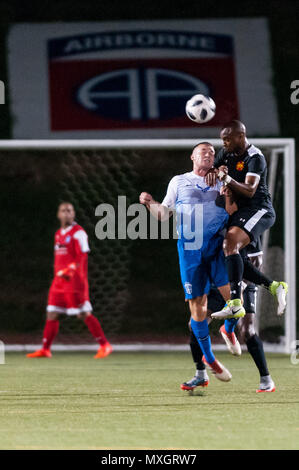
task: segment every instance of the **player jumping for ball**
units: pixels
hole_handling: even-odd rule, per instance
[[[92,307],[89,298],[88,269],[87,267],[89,247],[87,234],[82,227],[75,222],[75,213],[73,205],[68,202],[64,202],[59,205],[57,214],[61,227],[55,234],[54,254],[55,258],[54,265],[54,278],[49,291],[47,311],[47,318],[43,334],[43,348],[26,355],[30,358],[51,357],[51,346],[54,339],[58,332],[59,326],[59,315],[64,314],[71,315],[75,315],[83,321],[100,346],[94,358],[103,358],[109,355],[112,351],[112,347],[106,338],[98,320],[92,313]]]
[[[179,234],[178,243],[178,250],[181,278],[185,293],[185,298],[189,303],[191,318],[191,328],[203,352],[206,363],[218,379],[224,381],[231,381],[231,374],[215,357],[212,351],[208,323],[206,318],[207,310],[207,295],[210,290],[210,280],[216,285],[225,299],[229,299],[229,285],[223,250],[222,251],[223,236],[220,232],[226,225],[228,218],[228,214],[224,206],[224,197],[219,196],[222,185],[219,180],[213,188],[205,183],[205,175],[214,162],[215,152],[214,148],[209,142],[204,142],[197,145],[190,156],[193,163],[193,171],[176,176],[170,181],[165,198],[161,204],[155,201],[149,193],[143,192],[140,196],[140,202],[145,205],[154,216],[161,220],[167,220],[172,214],[175,208],[177,216],[177,225]],[[192,243],[198,222],[202,237],[201,242],[197,244],[196,239]],[[191,220],[191,227],[187,223]]]
[[[206,177],[207,184],[215,186],[217,179],[226,184],[236,198],[238,209],[230,218],[229,225],[223,246],[226,259],[231,290],[231,299],[221,311],[212,313],[212,318],[231,318],[233,323],[246,314],[241,299],[241,287],[243,278],[268,289],[278,302],[278,315],[283,314],[286,305],[287,283],[270,280],[258,270],[247,260],[243,260],[240,254],[240,250],[246,247],[250,242],[259,238],[265,230],[269,229],[275,222],[275,213],[268,190],[266,181],[267,173],[267,167],[265,157],[259,149],[247,142],[245,125],[239,121],[233,120],[223,128],[220,135],[223,141],[223,147],[215,158],[214,168],[210,170]]]

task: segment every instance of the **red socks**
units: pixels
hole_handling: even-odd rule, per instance
[[[106,338],[103,330],[98,320],[93,314],[86,316],[84,321],[88,328],[91,333],[99,344],[102,346],[108,342]]]
[[[96,340],[101,346],[108,342],[98,319],[93,315],[87,315],[84,321],[87,326],[89,330]],[[59,320],[47,320],[44,328],[43,337],[43,349],[51,350],[50,349],[53,341],[58,332],[59,328]]]
[[[58,332],[59,328],[59,321],[57,320],[47,320],[44,328],[43,337],[43,349],[47,349],[50,350],[53,341]]]

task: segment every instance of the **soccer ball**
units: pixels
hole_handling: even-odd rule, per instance
[[[186,113],[189,118],[193,121],[197,123],[203,124],[211,120],[215,115],[216,105],[212,98],[205,96],[201,94],[195,94],[191,99],[187,101],[186,106]]]

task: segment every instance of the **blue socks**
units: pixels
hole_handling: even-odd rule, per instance
[[[211,363],[215,361],[215,357],[212,351],[211,346],[211,341],[210,339],[208,323],[206,319],[202,321],[195,321],[192,317],[191,319],[191,327],[194,334],[208,363]]]
[[[238,318],[229,318],[231,319],[226,319],[224,323],[226,332],[229,333],[233,333],[236,325],[238,321]]]

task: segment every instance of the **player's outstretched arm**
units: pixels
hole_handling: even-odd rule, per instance
[[[139,197],[140,204],[144,204],[154,217],[161,221],[164,221],[169,219],[172,215],[172,211],[170,210],[165,206],[158,202],[153,199],[152,195],[146,192],[142,192]]]

